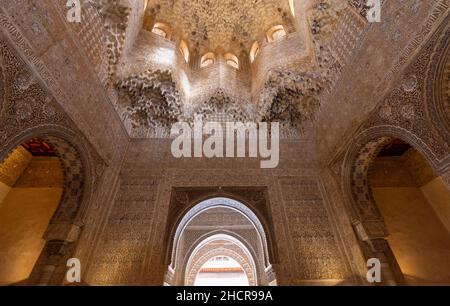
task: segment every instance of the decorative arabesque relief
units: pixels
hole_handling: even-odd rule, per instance
[[[242,212],[233,209],[215,205],[220,205],[219,200],[223,203],[228,200],[231,204],[232,200],[224,199],[211,199],[206,201],[213,205],[213,207],[202,210],[198,213],[193,215],[188,211],[189,217],[186,224],[182,220],[177,229],[183,229],[180,233],[179,239],[175,237],[173,246],[174,250],[173,255],[174,261],[169,268],[166,277],[172,273],[172,284],[181,284],[188,277],[189,271],[198,259],[206,252],[216,249],[217,247],[232,250],[246,258],[248,263],[254,271],[254,279],[259,273],[260,285],[264,284],[266,281],[265,273],[266,267],[264,263],[265,252],[261,237],[254,225]],[[166,281],[170,284],[170,278]],[[211,258],[204,258],[207,260]]]
[[[152,226],[156,215],[155,209],[157,202],[158,187],[160,184],[158,178],[150,176],[148,177],[128,177],[120,182],[115,200],[111,207],[106,223],[104,232],[101,234],[101,238],[95,246],[95,251],[91,259],[95,264],[90,267],[87,277],[90,284],[102,285],[119,284],[142,284],[140,277],[143,270],[143,263],[146,258],[146,253]]]
[[[285,128],[298,128],[304,125],[307,121],[312,120],[319,107],[318,96],[325,86],[324,80],[314,75],[297,74],[290,72],[271,72],[263,90],[261,101],[272,101],[261,105],[259,113],[255,113],[254,108],[250,106],[248,102],[230,97],[220,88],[215,94],[187,113],[183,107],[181,98],[175,82],[170,71],[156,71],[149,71],[137,76],[131,76],[118,82],[116,87],[119,95],[120,104],[125,108],[134,128],[141,128],[145,130],[152,128],[162,128],[166,130],[165,134],[169,135],[170,128],[173,123],[180,121],[192,124],[197,116],[208,121],[218,117],[224,117],[227,121],[252,122],[282,122]]]
[[[131,7],[128,0],[88,0],[84,1],[80,1],[82,6],[81,23],[68,23],[79,41],[81,46],[96,70],[97,74],[102,82],[107,87],[113,85],[117,71],[124,50],[126,38],[126,32],[129,25],[131,13]],[[65,6],[61,5],[62,15],[66,14]]]
[[[36,79],[28,70],[22,62],[12,53],[7,45],[2,41],[0,36],[0,59],[3,66],[3,76],[4,80],[3,84],[4,92],[3,100],[1,106],[0,139],[0,143],[6,142],[25,129],[34,127],[51,122],[55,124],[67,125],[66,119],[57,109],[56,104],[51,96],[41,88]]]
[[[128,0],[91,0],[87,1],[81,1],[82,8],[81,23],[69,23],[70,26],[95,69],[102,83],[107,87],[114,85],[116,73],[122,57],[126,40],[126,33],[129,26],[131,13],[131,7]],[[60,8],[65,9],[65,5]],[[67,12],[64,9],[63,14]]]
[[[195,258],[206,249],[211,250],[221,241],[225,243],[222,247],[231,249],[247,258],[247,267],[251,261],[253,280],[256,280],[256,273],[259,279],[258,284],[263,285],[271,281],[267,272],[271,270],[272,266],[269,260],[266,234],[262,223],[252,210],[244,204],[230,198],[218,197],[213,197],[192,206],[193,202],[186,203],[185,208],[192,207],[185,213],[180,221],[175,223],[168,223],[167,228],[172,233],[169,239],[171,251],[170,264],[165,277],[166,283],[181,284],[188,275]],[[193,198],[189,191],[174,190],[173,200],[187,198]]]
[[[440,41],[449,39],[449,31],[442,28],[434,34],[413,61],[405,70],[397,84],[385,97],[369,118],[359,130],[363,131],[376,127],[384,126],[387,135],[392,135],[392,130],[403,130],[405,135],[403,140],[409,143],[420,151],[429,153],[424,155],[438,173],[448,167],[450,163],[450,138],[447,137],[448,131],[443,123],[441,114],[445,108],[440,100],[436,99],[432,91],[430,82],[435,82],[434,72],[428,73],[428,71],[435,71],[440,68],[431,60]],[[445,54],[441,52],[438,56],[442,58]]]
[[[382,141],[382,137],[388,139],[393,137],[400,138],[420,151],[427,160],[438,173],[443,172],[449,167],[449,161],[450,143],[449,138],[445,136],[445,127],[439,119],[438,111],[443,109],[438,98],[443,92],[435,93],[436,71],[442,68],[441,59],[446,56],[445,45],[449,38],[448,28],[444,27],[435,33],[414,60],[406,69],[393,88],[383,99],[369,117],[359,129],[358,136],[351,144],[350,148],[353,153],[348,153],[344,165],[344,173],[350,166],[355,171],[362,167],[369,169],[368,165],[376,156],[376,151],[368,155],[366,146],[373,142]],[[354,172],[353,177],[362,177]],[[362,153],[368,156],[362,159]],[[362,186],[367,183],[361,182]]]
[[[170,72],[157,70],[158,71],[146,71],[145,73],[135,76],[131,76],[122,80],[117,83],[117,88],[121,103],[126,107],[131,120],[134,127],[154,128],[158,127],[162,127],[170,130],[172,124],[180,120],[182,114],[180,96],[175,83]]]
[[[378,235],[383,238],[386,234],[386,230],[384,230],[384,222],[378,209],[374,203],[375,202],[369,185],[369,171],[373,161],[384,146],[393,140],[391,137],[379,137],[360,147],[355,161],[353,165],[351,181],[352,194],[357,204],[357,211],[355,212],[360,220],[368,221],[365,226],[370,228],[374,235]]]
[[[93,0],[100,14],[104,19],[105,35],[109,65],[108,68],[108,73],[110,81],[114,80],[118,65],[120,61],[124,48],[125,36],[131,12],[130,3],[126,0]]]
[[[309,24],[311,28],[312,40],[318,64],[316,72],[310,73],[305,73],[301,71],[290,70],[281,70],[269,72],[266,82],[259,100],[259,116],[265,121],[278,121],[290,128],[299,129],[301,130],[304,126],[305,122],[314,121],[315,115],[320,107],[320,97],[323,92],[331,88],[335,75],[341,71],[340,62],[336,60],[331,48],[333,36],[333,31],[339,19],[348,7],[346,1],[322,1],[314,5],[308,17]]]
[[[312,40],[318,64],[317,73],[319,77],[321,77],[324,84],[324,88],[328,90],[334,85],[335,77],[342,69],[341,65],[343,64],[336,59],[335,52],[332,48],[334,38],[334,32],[340,19],[348,9],[348,5],[343,1],[338,1],[324,0],[315,5],[308,17],[310,27],[311,27]]]
[[[322,198],[320,194],[319,187],[315,180],[306,178],[290,177],[282,177],[279,181],[283,192],[282,196],[284,201],[289,231],[292,241],[295,260],[296,264],[295,277],[298,280],[317,280],[321,279],[342,280],[348,278],[348,269],[342,259],[338,244],[333,230]]]
[[[416,148],[427,160],[438,175],[444,174],[450,166],[450,140],[445,135],[443,125],[436,127],[437,109],[429,104],[437,104],[441,102],[435,99],[431,89],[435,87],[429,84],[435,81],[434,77],[439,63],[431,54],[436,54],[435,47],[439,45],[439,41],[448,41],[448,30],[442,29],[434,34],[412,63],[407,67],[394,88],[380,103],[361,127],[344,160],[343,175],[343,181],[350,180],[351,192],[355,205],[354,218],[367,223],[367,231],[382,237],[387,233],[383,222],[372,196],[368,182],[368,173],[372,163],[384,145],[388,143],[394,138],[399,138]],[[445,53],[441,52],[435,56],[444,57]]]
[[[304,126],[305,122],[313,119],[320,105],[318,96],[322,91],[324,87],[324,80],[319,77],[312,75],[297,73],[286,71],[272,71],[269,74],[261,95],[261,103],[258,117],[265,122],[280,122],[288,128],[296,129]]]
[[[115,46],[119,46],[118,42],[114,44],[107,32],[111,33],[110,27],[105,23],[105,19],[98,0],[91,0],[87,1],[80,1],[82,14],[81,15],[81,22],[77,22],[67,23],[75,35],[78,42],[87,56],[97,75],[105,87],[108,87],[114,69],[111,65],[118,61],[112,59],[110,62],[109,56],[116,52],[111,51]],[[63,5],[58,5],[62,15],[67,15],[67,7]]]
[[[231,98],[225,94],[223,90],[218,90],[215,95],[204,101],[197,107],[188,111],[183,110],[182,99],[170,71],[165,71],[157,70],[155,71],[148,71],[136,76],[131,76],[119,81],[116,86],[119,98],[120,105],[126,108],[126,113],[134,129],[142,130],[155,129],[164,129],[163,136],[167,137],[170,133],[171,124],[182,121],[193,125],[195,118],[200,118],[206,121],[213,121],[216,116],[221,114],[229,121],[235,121],[246,122],[254,119],[250,112],[244,108],[242,101]]]
[[[298,175],[297,169],[292,171],[292,177],[281,177],[247,169],[196,170],[188,166],[171,171],[151,170],[138,162],[133,166],[128,162],[121,175],[119,188],[91,259],[95,264],[89,266],[87,280],[89,284],[163,284],[165,275],[168,283],[174,283],[173,275],[166,274],[171,256],[168,243],[171,239],[166,227],[176,227],[176,220],[194,204],[213,197],[229,197],[238,199],[257,212],[259,220],[269,220],[266,233],[271,238],[268,247],[272,265],[275,272],[269,271],[266,276],[269,282],[275,278],[279,284],[300,284],[305,281],[314,280],[327,280],[340,281],[350,278],[351,273],[347,267],[347,262],[340,243],[327,212],[326,204],[317,183],[317,179],[307,172],[303,172],[304,177]],[[291,187],[282,180],[283,178],[294,182]]]
[[[273,242],[266,235],[274,236],[269,232],[267,234],[268,219],[262,221],[266,226],[266,230],[260,220],[250,208],[239,202],[228,198],[218,197],[209,199],[201,202],[193,207],[187,212],[183,216],[181,220],[179,219],[186,209],[193,204],[193,195],[195,196],[194,192],[179,190],[176,189],[172,192],[174,193],[171,203],[173,213],[166,229],[166,235],[171,244],[172,245],[168,245],[168,255],[170,255],[170,260],[168,260],[171,265],[175,265],[175,252],[180,251],[176,248],[186,225],[190,223],[192,218],[196,215],[209,209],[219,206],[226,207],[240,212],[241,216],[246,216],[253,224],[259,236],[258,241],[263,244],[260,251],[265,255],[262,256],[263,260],[262,264],[266,267],[270,265],[269,256],[273,259],[274,247]],[[180,195],[187,196],[190,201],[181,206],[177,199],[179,199]],[[260,205],[264,205],[265,200],[264,197],[261,201],[262,203],[256,207],[253,206],[253,209],[258,209],[259,213],[266,208]],[[272,243],[271,253],[269,254],[268,244]],[[247,192],[261,192],[261,190],[253,190]],[[178,228],[172,228],[176,223]],[[179,206],[179,210],[175,209]]]

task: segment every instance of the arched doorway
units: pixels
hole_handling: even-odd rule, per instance
[[[165,285],[194,285],[197,278],[202,269],[212,258],[221,257],[227,257],[238,263],[241,269],[237,266],[230,267],[229,272],[241,277],[244,270],[249,285],[261,285],[276,284],[273,271],[268,256],[268,251],[266,235],[263,226],[255,214],[244,204],[230,198],[212,198],[199,203],[186,212],[178,224],[172,242],[171,262],[166,273]],[[201,278],[202,285],[209,279],[212,285],[218,282],[217,276],[221,273],[224,283],[230,274],[225,275],[226,267],[216,267],[217,269],[209,267],[207,271],[211,277]],[[241,283],[242,278],[236,279]]]
[[[391,139],[382,146],[370,169],[369,176],[369,184],[376,204],[384,220],[388,234],[386,239],[404,276],[404,282],[411,285],[442,284],[450,284],[450,192],[446,187],[444,182],[435,173],[419,152],[400,139]]]
[[[66,260],[72,255],[81,230],[83,214],[89,200],[86,188],[90,189],[90,180],[86,179],[89,170],[88,157],[66,138],[72,135],[70,131],[61,127],[56,132],[54,128],[36,128],[17,135],[8,142],[0,153],[0,182],[0,221],[2,225],[0,232],[0,281],[2,285],[25,284],[58,285],[63,284],[66,270]],[[74,144],[79,142],[73,137]]]
[[[362,250],[366,259],[377,258],[382,262],[382,284],[450,284],[450,266],[447,259],[450,251],[449,212],[450,212],[449,201],[450,192],[447,184],[439,175],[445,173],[445,168],[440,168],[429,149],[420,139],[401,130],[391,130],[390,136],[382,136],[382,126],[367,131],[360,136],[347,154],[344,175],[348,175],[343,185],[351,192],[351,213],[355,231],[361,242]]]

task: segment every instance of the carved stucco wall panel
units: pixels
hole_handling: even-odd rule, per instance
[[[366,177],[371,163],[383,145],[393,138],[399,138],[411,145],[422,154],[438,175],[445,173],[450,166],[450,141],[444,132],[445,127],[436,120],[438,111],[436,106],[439,102],[433,92],[434,87],[432,85],[435,71],[439,69],[437,58],[442,58],[445,54],[440,46],[445,45],[448,40],[448,23],[443,22],[441,28],[435,33],[431,37],[410,63],[402,72],[391,91],[386,94],[353,136],[343,143],[330,164],[331,169],[338,175],[343,175],[342,184],[348,188],[351,182],[355,182],[354,190],[359,189],[359,194],[363,195],[368,183]],[[356,200],[362,203],[370,203],[370,191],[366,190],[362,198],[355,196]],[[353,211],[352,214],[361,215],[362,211],[358,212]],[[377,212],[371,216],[376,219]]]
[[[448,39],[448,22],[443,21],[441,26],[426,42],[422,49],[417,53],[394,83],[391,89],[380,101],[378,105],[370,114],[352,137],[342,144],[329,165],[329,169],[333,176],[340,180],[342,196],[344,200],[356,233],[361,241],[365,258],[369,258],[375,254],[383,257],[390,270],[385,273],[390,274],[387,281],[402,282],[403,278],[391,250],[384,238],[388,235],[384,221],[375,203],[368,180],[368,175],[372,163],[384,145],[388,143],[394,138],[398,138],[408,143],[420,153],[429,163],[437,175],[441,175],[444,179],[450,167],[450,140],[447,136],[445,125],[439,116],[439,111],[443,111],[439,95],[434,84],[441,81],[436,78],[436,72],[442,67],[439,59],[446,56],[446,49],[441,46],[446,46]]]
[[[283,202],[293,246],[296,264],[296,281],[311,280],[345,280],[348,276],[348,272],[337,245],[335,234],[331,226],[327,210],[325,208],[322,195],[319,189],[318,181],[314,178],[290,177],[280,177],[278,183],[282,191]]]
[[[352,220],[350,215],[348,212],[350,209],[347,199],[343,197],[341,186],[341,178],[339,174],[329,169],[325,169],[321,171],[320,180],[320,186],[323,191],[325,204],[333,224],[337,229],[337,236],[341,243],[347,246],[341,250],[346,254],[352,273],[352,280],[356,283],[365,283],[367,270],[365,258],[360,247],[359,241],[352,226]]]
[[[96,250],[93,254],[91,259],[92,263],[89,270],[87,278],[87,283],[100,284],[140,284],[143,263],[155,217],[155,211],[158,188],[158,177],[148,177],[146,178],[134,178],[122,179],[118,188],[118,192],[112,204],[112,206],[107,216],[101,238],[95,246]]]
[[[450,166],[450,138],[442,121],[437,119],[442,109],[439,101],[430,89],[430,82],[438,81],[433,79],[434,71],[439,69],[434,58],[445,56],[445,51],[435,47],[447,43],[449,39],[448,22],[444,22],[442,27],[429,39],[427,43],[415,57],[411,64],[405,69],[397,81],[391,92],[387,94],[370,116],[359,129],[359,133],[365,136],[355,139],[361,143],[367,141],[370,137],[375,138],[377,134],[381,136],[383,128],[378,128],[383,126],[387,136],[397,136],[408,142],[420,152],[431,165],[438,175]]]
[[[68,199],[62,201],[74,206],[80,205],[81,199],[81,192],[84,188],[84,179],[95,184],[98,175],[94,170],[103,168],[103,162],[87,142],[83,135],[77,130],[75,124],[67,116],[54,99],[40,84],[37,78],[15,54],[0,36],[0,59],[4,72],[4,84],[7,89],[4,98],[0,115],[0,144],[2,160],[6,157],[10,151],[23,142],[33,137],[40,137],[49,143],[55,146],[58,155],[62,161],[62,165],[65,170],[65,189],[80,192],[79,196],[65,194],[69,196],[74,196],[73,203]],[[70,209],[66,207],[62,209],[67,213]],[[68,218],[73,221],[74,216]],[[93,177],[85,177],[86,174]],[[83,150],[79,154],[78,150]]]

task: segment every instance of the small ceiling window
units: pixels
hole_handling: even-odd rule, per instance
[[[260,51],[260,46],[258,41],[255,41],[252,46],[251,50],[250,51],[250,61],[252,64],[258,55]]]
[[[227,64],[236,69],[239,69],[239,61],[237,57],[234,54],[228,53],[226,54],[225,55],[225,59]]]
[[[290,9],[293,16],[295,17],[295,0],[289,0]]]
[[[284,25],[277,25],[268,30],[267,34],[267,38],[269,42],[277,41],[278,40],[286,36],[286,32],[283,26]]]
[[[201,59],[201,68],[204,68],[213,65],[215,62],[215,54],[213,52],[209,52],[209,53],[204,54]]]
[[[152,29],[152,33],[153,33],[165,38],[168,38],[170,29],[167,25],[158,22],[157,24],[156,22]]]
[[[186,42],[183,40],[181,40],[179,48],[187,64],[189,62],[190,52]]]

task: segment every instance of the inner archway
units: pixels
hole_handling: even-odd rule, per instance
[[[202,202],[196,205],[185,214],[177,226],[173,239],[171,263],[167,270],[165,284],[170,285],[194,285],[198,275],[202,271],[202,267],[213,258],[224,256],[232,259],[240,265],[245,273],[249,285],[261,285],[276,284],[273,270],[268,258],[268,252],[266,236],[263,226],[254,213],[242,203],[228,198],[214,198]],[[212,285],[218,281],[215,277],[219,271],[212,269],[203,271],[214,275],[214,277],[202,278],[202,284],[209,279]],[[230,273],[235,273],[235,276],[242,276],[239,267],[230,267]],[[242,285],[242,278],[235,278]],[[217,267],[224,274],[224,268]]]
[[[243,285],[245,279],[246,285],[257,286],[257,274],[255,260],[251,252],[238,238],[225,234],[216,234],[208,237],[201,241],[191,253],[190,257],[187,262],[185,270],[185,279],[184,284],[188,286],[194,286],[200,275],[202,285],[212,286],[219,285]],[[219,263],[211,259],[222,258],[222,256],[230,260],[224,260]],[[206,282],[210,279],[210,283]]]

